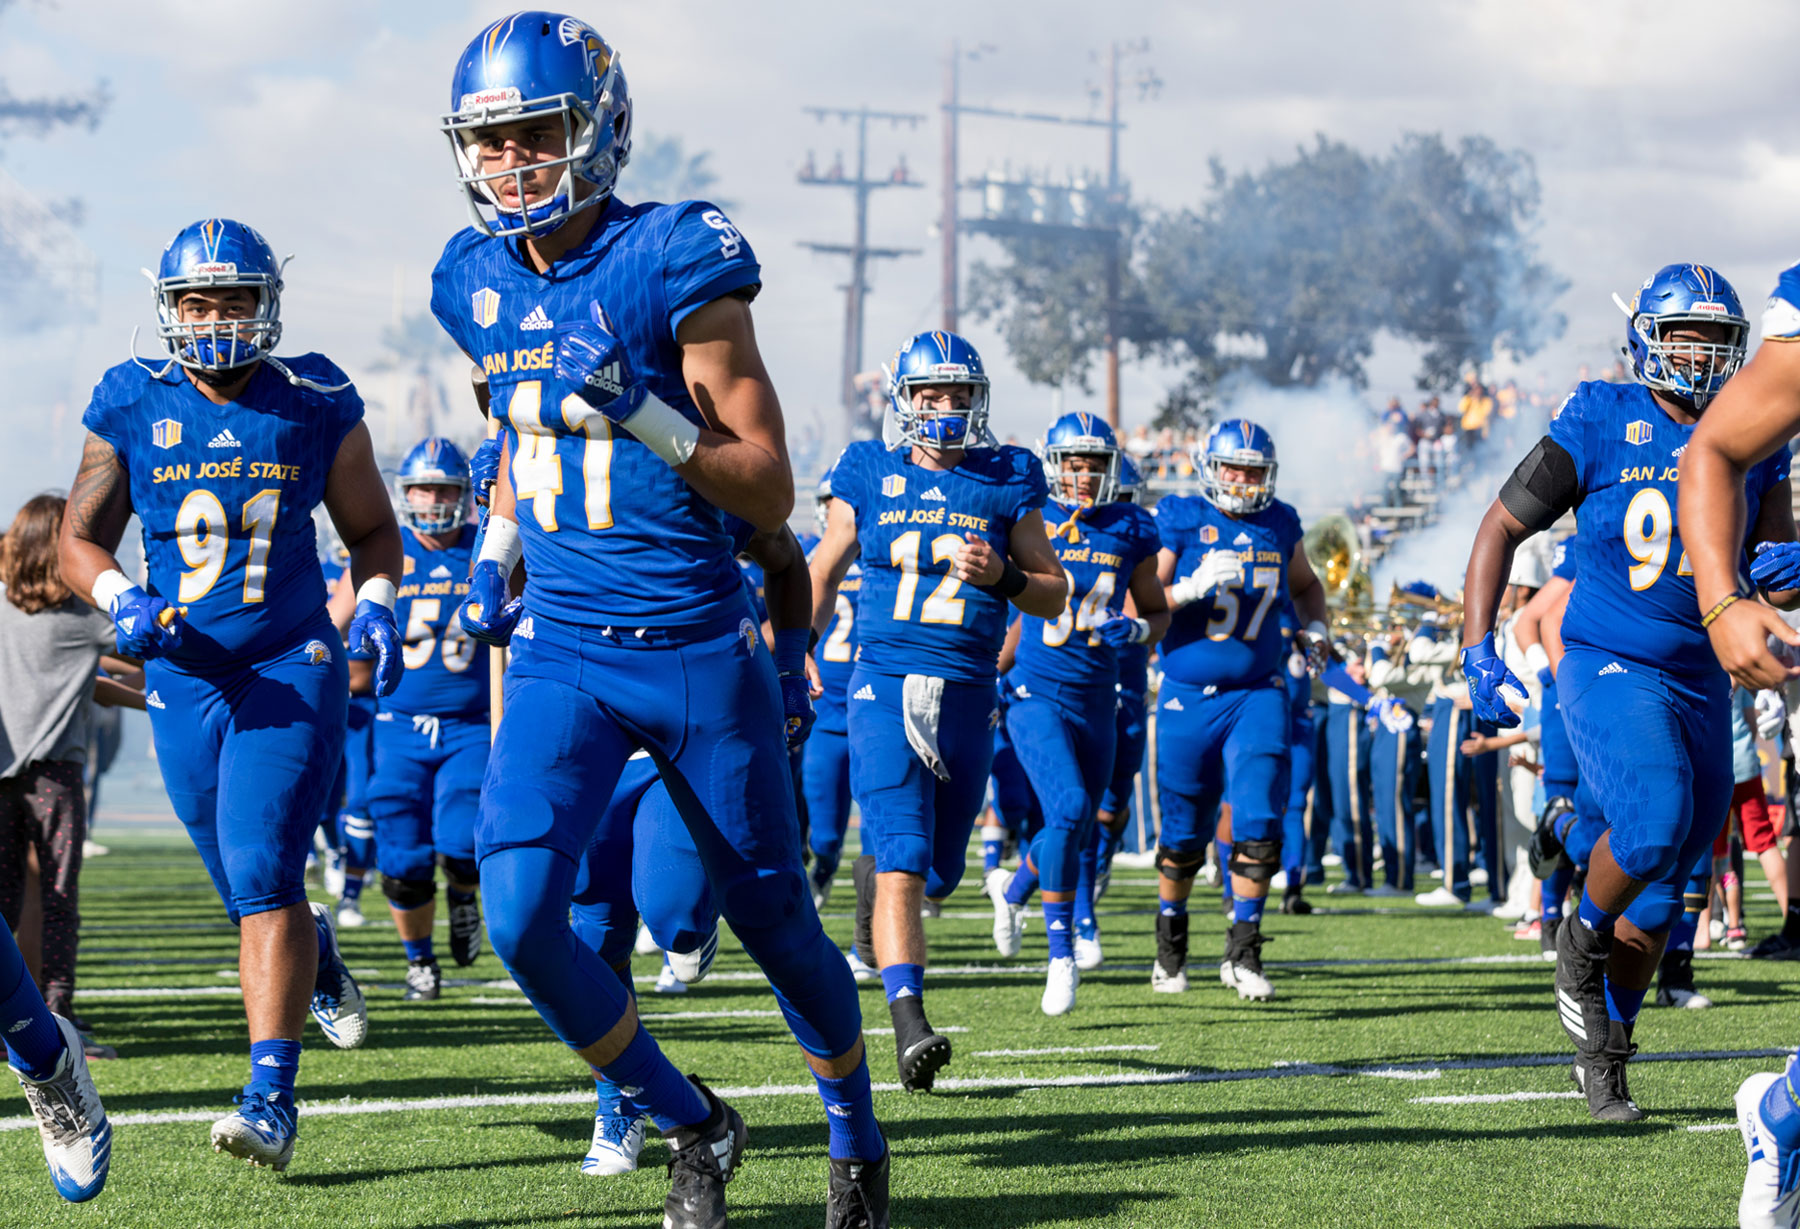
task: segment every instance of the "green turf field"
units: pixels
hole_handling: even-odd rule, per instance
[[[1650,1117],[1629,1127],[1594,1124],[1573,1095],[1550,995],[1550,968],[1492,919],[1401,908],[1267,919],[1276,1002],[1242,1005],[1215,980],[1224,924],[1215,911],[1196,911],[1194,988],[1183,997],[1150,994],[1153,888],[1149,872],[1122,870],[1101,911],[1109,965],[1084,979],[1076,1013],[1055,1021],[1040,1015],[1042,932],[1034,924],[1018,961],[997,958],[974,874],[929,931],[937,974],[928,980],[931,1019],[958,1047],[935,1095],[896,1092],[891,1037],[870,1037],[878,1104],[893,1145],[895,1226],[1526,1225],[1733,1225],[1742,1161],[1730,1100],[1741,1079],[1781,1060],[1725,1053],[1776,1049],[1800,1041],[1799,965],[1704,958],[1697,980],[1719,1006],[1704,1012],[1645,1011],[1631,1089]],[[69,1208],[54,1196],[12,1082],[0,1087],[0,1227],[76,1224],[131,1226],[631,1226],[659,1224],[666,1148],[653,1139],[635,1176],[588,1180],[576,1170],[591,1133],[592,1087],[487,955],[434,1005],[401,1002],[404,959],[390,926],[344,934],[345,956],[370,993],[371,1038],[360,1051],[333,1051],[310,1024],[301,1075],[302,1131],[293,1165],[283,1177],[210,1152],[206,1130],[247,1076],[233,932],[185,841],[109,834],[115,853],[89,863],[83,879],[84,944],[77,1007],[122,1057],[93,1067],[117,1131],[110,1185],[93,1204]],[[639,960],[644,1014],[674,1059],[734,1095],[750,1127],[750,1152],[732,1188],[734,1225],[764,1229],[822,1224],[825,1126],[804,1067],[752,966],[728,939],[712,978],[682,997],[649,994],[655,967]],[[847,880],[826,914],[840,943],[850,930]],[[888,1025],[878,985],[862,995],[869,1027]],[[1752,902],[1753,936],[1774,924],[1772,904]],[[1537,1093],[1495,1103],[1445,1103],[1430,1099]]]

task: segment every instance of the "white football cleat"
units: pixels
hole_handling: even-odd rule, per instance
[[[1104,960],[1099,931],[1096,931],[1092,937],[1084,937],[1077,935],[1074,942],[1074,958],[1076,969],[1083,971],[1092,971],[1102,967]]]
[[[1277,871],[1270,879],[1270,893],[1276,893],[1284,892],[1288,884],[1288,877],[1286,871]]]
[[[1446,907],[1463,908],[1467,904],[1450,889],[1444,886],[1440,886],[1428,892],[1417,894],[1414,898],[1416,904],[1428,907]]]
[[[1748,1077],[1735,1094],[1737,1124],[1747,1153],[1747,1168],[1738,1206],[1739,1224],[1745,1229],[1793,1229],[1800,1224],[1800,1185],[1784,1193],[1780,1188],[1781,1168],[1778,1145],[1761,1114],[1761,1103],[1770,1087],[1785,1077],[1780,1072],[1761,1072]]]
[[[367,919],[360,909],[359,902],[352,900],[340,900],[335,910],[335,924],[338,929],[355,929],[367,925]]]
[[[846,962],[852,973],[854,980],[860,983],[873,981],[879,979],[879,969],[863,963],[853,945],[845,953]]]
[[[645,1119],[622,1113],[596,1113],[592,1145],[580,1164],[580,1172],[585,1176],[612,1176],[632,1173],[638,1169],[638,1159],[645,1141]]]
[[[659,972],[653,991],[662,994],[684,994],[688,992],[689,986],[678,977],[665,954],[665,960]]]
[[[1524,919],[1530,911],[1526,905],[1508,900],[1495,907],[1490,915],[1498,920],[1510,922],[1516,922]]]
[[[691,952],[683,953],[671,950],[665,953],[665,964],[681,982],[691,985],[703,980],[710,970],[718,950],[719,932],[716,926],[698,948]]]
[[[1153,992],[1168,994],[1176,994],[1185,993],[1190,986],[1185,968],[1172,974],[1165,971],[1159,963],[1153,962],[1151,985]]]
[[[1661,990],[1656,996],[1657,1005],[1682,1009],[1698,1010],[1711,1008],[1714,1004],[1710,998],[1695,990],[1671,987]]]
[[[1004,896],[1013,876],[1002,868],[995,868],[984,877],[983,890],[993,903],[994,913],[992,936],[999,955],[1010,957],[1020,954],[1024,925],[1024,907],[1011,904]]]
[[[346,875],[346,859],[342,850],[327,848],[323,854],[320,861],[322,886],[326,894],[334,899],[340,898],[344,890]]]
[[[1274,989],[1260,969],[1254,969],[1243,963],[1227,960],[1220,963],[1220,980],[1225,987],[1235,989],[1241,999],[1268,1001],[1274,997]]]
[[[1048,1016],[1058,1016],[1066,1014],[1074,1008],[1080,972],[1073,957],[1061,957],[1050,960],[1047,981],[1041,1002],[1042,1012]]]
[[[65,1048],[49,1078],[36,1082],[14,1069],[39,1129],[44,1154],[53,1185],[61,1197],[70,1202],[83,1202],[98,1196],[107,1181],[113,1132],[92,1080],[84,1054],[84,1041],[73,1023],[59,1015],[53,1016]]]
[[[641,956],[652,956],[661,950],[657,945],[647,926],[640,923],[634,946],[634,954]]]
[[[319,935],[325,940],[326,951],[320,958],[310,1008],[313,1017],[332,1044],[338,1048],[352,1049],[361,1045],[366,1038],[368,1025],[366,1002],[358,984],[345,965],[339,952],[330,913],[326,906],[315,902],[309,906]]]
[[[237,1110],[212,1124],[210,1136],[213,1149],[244,1159],[254,1166],[266,1166],[278,1172],[286,1169],[293,1155],[297,1130],[294,1109],[267,1098],[261,1091],[250,1091],[239,1096]]]

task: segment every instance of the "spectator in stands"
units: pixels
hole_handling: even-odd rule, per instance
[[[110,618],[74,597],[59,575],[56,543],[65,502],[59,495],[39,495],[20,508],[0,548],[0,680],[0,875],[0,916],[10,928],[19,924],[28,850],[34,850],[40,871],[43,918],[40,986],[50,1009],[71,1019],[79,922],[78,887],[86,825],[83,772],[88,740],[88,709],[91,698],[143,708],[142,695],[97,678],[102,663],[125,670],[130,664],[103,656],[115,642]]]
[[[1464,452],[1472,454],[1486,438],[1495,401],[1491,393],[1481,382],[1477,372],[1471,370],[1465,378],[1465,390],[1459,402],[1461,445]]]
[[[1395,398],[1378,427],[1373,442],[1373,448],[1384,485],[1386,503],[1391,506],[1405,503],[1404,479],[1417,450],[1408,428],[1406,415]]]

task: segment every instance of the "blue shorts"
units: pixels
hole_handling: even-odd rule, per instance
[[[1540,741],[1543,764],[1543,787],[1547,798],[1563,797],[1573,799],[1578,782],[1578,770],[1574,752],[1570,744],[1556,684],[1553,680],[1542,692],[1540,704]]]
[[[991,684],[945,682],[938,717],[937,743],[949,780],[940,780],[908,743],[902,720],[903,677],[877,673],[858,666],[852,677],[849,722],[851,789],[860,810],[864,851],[874,854],[878,871],[925,875],[927,896],[938,900],[953,890],[962,878],[970,835],[982,805],[993,760],[993,730],[998,717],[995,687]]]
[[[1079,854],[1091,830],[1100,799],[1112,777],[1116,732],[1116,692],[1091,694],[1041,687],[1011,702],[1005,715],[1011,741],[1042,809],[1045,826],[1034,845],[1042,889],[1055,892],[1074,891],[1079,869]]]
[[[474,857],[474,824],[490,746],[489,722],[486,717],[414,717],[403,713],[381,712],[374,721],[374,769],[368,796],[368,813],[375,827],[378,865],[384,877],[397,880],[432,880],[436,854],[470,863]]]
[[[354,695],[349,698],[343,756],[344,781],[343,796],[343,810],[353,816],[364,817],[368,816],[368,791],[374,765],[374,719],[377,711],[375,699],[368,695]]]
[[[1157,785],[1162,821],[1159,845],[1173,853],[1198,854],[1212,841],[1214,824],[1222,800],[1231,803],[1233,841],[1277,840],[1288,796],[1290,715],[1286,689],[1280,685],[1216,691],[1184,684],[1165,676],[1160,694],[1157,722]]]
[[[1670,881],[1678,892],[1700,856],[1709,848],[1728,812],[1733,786],[1728,677],[1722,672],[1699,678],[1670,673],[1584,647],[1570,647],[1558,667],[1558,691],[1569,740],[1577,760],[1581,784],[1606,820],[1613,859],[1626,874],[1641,881]]]
[[[193,841],[232,920],[305,901],[304,867],[319,813],[343,748],[348,694],[347,667],[342,643],[322,616],[286,648],[261,659],[203,674],[191,673],[163,659],[146,662],[146,686],[156,755],[171,803]]]
[[[993,738],[993,754],[990,766],[990,782],[993,808],[1000,823],[1021,844],[1028,842],[1042,826],[1042,816],[1038,801],[1013,746],[1004,718],[997,723]]]
[[[1099,809],[1115,816],[1128,813],[1134,796],[1136,778],[1143,768],[1148,739],[1146,699],[1142,693],[1121,690],[1116,693],[1114,765],[1109,783],[1100,801]]]
[[[835,869],[846,836],[851,800],[848,733],[842,729],[826,729],[816,724],[803,747],[802,790],[809,819],[809,842],[815,857]]]

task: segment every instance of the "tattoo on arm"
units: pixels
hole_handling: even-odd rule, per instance
[[[110,551],[117,550],[132,512],[128,475],[111,444],[91,433],[87,438],[79,470],[68,500],[67,516],[74,536],[101,546]]]

